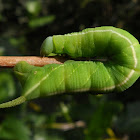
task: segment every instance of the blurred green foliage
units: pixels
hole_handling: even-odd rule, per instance
[[[132,87],[122,93],[115,93],[104,95],[92,95],[88,94],[74,95],[62,95],[39,99],[29,102],[13,108],[5,109],[0,109],[0,140],[72,140],[70,139],[79,140],[138,140],[140,136],[140,113],[139,109],[140,103],[140,80],[138,80]],[[105,26],[105,25],[118,27],[125,29],[134,35],[138,40],[140,36],[139,30],[140,26],[140,2],[137,0],[76,0],[74,1],[68,0],[13,0],[15,1],[8,0],[0,0],[0,55],[39,55],[40,48],[41,44],[46,37],[51,35],[68,33],[81,30],[88,27]],[[21,86],[10,69],[0,68],[0,102],[6,101],[18,96],[21,92]]]
[[[8,73],[4,72],[1,72],[0,75],[0,103],[2,103],[5,99],[13,97],[15,93],[15,89],[14,80],[10,73],[6,72]]]

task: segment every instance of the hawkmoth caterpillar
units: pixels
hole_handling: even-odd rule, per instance
[[[95,28],[89,28],[82,31],[63,35],[55,35],[51,37],[47,37],[43,43],[40,52],[42,56],[47,56],[52,53],[61,55],[66,54],[74,59],[79,58],[84,58],[89,57],[93,59],[92,61],[77,61],[71,60],[67,61],[63,64],[50,64],[43,67],[36,67],[30,65],[25,62],[21,62],[16,65],[14,69],[15,72],[20,81],[23,86],[23,91],[22,96],[16,99],[6,103],[1,104],[0,107],[1,108],[13,106],[21,103],[27,100],[30,100],[42,96],[47,96],[62,93],[88,92],[94,93],[95,92],[99,93],[114,92],[121,92],[128,88],[139,78],[140,64],[140,46],[138,41],[136,38],[126,31],[118,28],[112,27],[99,27]]]

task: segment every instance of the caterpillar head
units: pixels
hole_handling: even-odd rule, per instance
[[[53,39],[52,36],[48,36],[50,37],[47,37],[44,41],[41,46],[41,51],[40,52],[41,56],[47,56],[53,52],[54,47],[53,43]]]

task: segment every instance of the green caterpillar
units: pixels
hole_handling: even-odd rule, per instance
[[[113,27],[99,27],[93,28],[86,29],[80,32],[62,35],[55,35],[51,37],[46,38],[42,45],[41,50],[41,56],[47,56],[52,53],[56,54],[67,55],[74,59],[79,58],[84,58],[88,57],[93,59],[93,61],[77,61],[71,60],[67,61],[63,64],[50,64],[43,67],[37,67],[29,65],[25,62],[21,62],[17,64],[14,68],[16,74],[24,88],[23,89],[22,96],[16,99],[6,103],[1,104],[0,108],[3,108],[17,105],[24,102],[24,101],[29,100],[43,96],[47,96],[56,94],[67,93],[83,92],[98,93],[117,92],[121,92],[128,88],[139,78],[140,64],[140,46],[138,40],[129,33],[121,29]]]

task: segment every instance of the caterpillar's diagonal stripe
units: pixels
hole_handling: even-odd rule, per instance
[[[39,87],[39,86],[41,83],[42,82],[48,78],[50,74],[56,70],[60,67],[64,66],[63,65],[59,65],[59,66],[53,69],[52,68],[52,72],[51,70],[50,73],[49,73],[45,76],[39,81],[37,81],[37,83],[27,91],[26,90],[25,96],[29,96],[27,95],[29,94],[33,91],[38,87]]]

